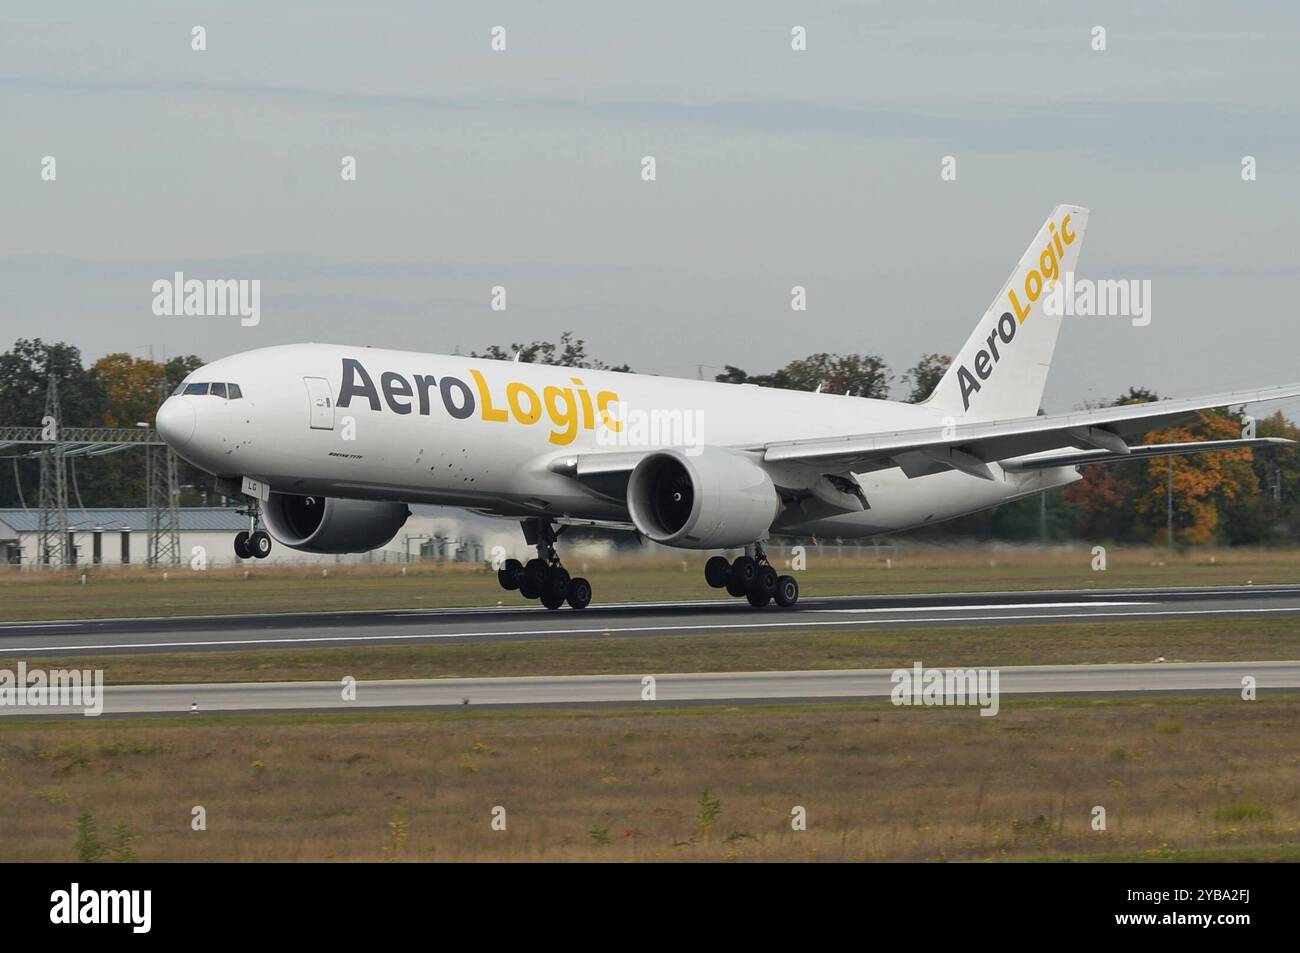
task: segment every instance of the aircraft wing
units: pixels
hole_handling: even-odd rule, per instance
[[[1111,463],[1156,457],[1186,455],[1204,452],[1225,451],[1261,447],[1294,444],[1292,440],[1281,438],[1253,438],[1243,439],[1204,441],[1193,441],[1170,444],[1148,444],[1135,446],[1127,453],[1118,453],[1105,450],[1073,451],[1068,449],[1001,460],[1000,465],[1006,471],[1028,471],[1065,466],[1080,466],[1101,463]]]
[[[950,426],[902,431],[773,443],[758,447],[765,461],[801,463],[857,473],[897,466],[911,477],[953,468],[992,479],[987,463],[1015,460],[1007,469],[1027,469],[1104,462],[1130,457],[1142,449],[1128,446],[1128,441],[1145,433],[1193,420],[1199,411],[1300,396],[1300,383],[1186,399],[1157,401],[1069,413],[999,421],[964,421],[957,417]],[[1177,452],[1203,452],[1289,441],[1205,441]],[[1092,451],[1081,461],[1061,456],[1049,464],[1042,454],[1071,448]],[[1163,455],[1146,451],[1143,456]]]

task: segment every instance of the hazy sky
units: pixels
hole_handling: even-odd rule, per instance
[[[71,341],[90,359],[110,351],[215,357],[268,344],[312,340],[449,351],[576,332],[597,356],[645,371],[690,376],[732,363],[761,372],[816,350],[878,352],[900,373],[924,351],[956,352],[1053,206],[1066,201],[1092,208],[1080,276],[1153,281],[1152,324],[1136,329],[1123,317],[1068,320],[1044,401],[1055,412],[1141,384],[1172,396],[1300,380],[1296,225],[1300,210],[1300,13],[1295,4],[1180,2],[1134,4],[737,2],[573,3],[33,3],[0,3],[0,350],[21,336]],[[236,318],[154,316],[150,284],[178,270],[190,277],[261,279],[262,323],[243,329]],[[808,312],[790,311],[791,286],[808,288]],[[507,287],[508,311],[489,309],[490,288]],[[940,181],[942,156],[957,157],[957,182]],[[792,26],[807,27],[808,51],[790,50]],[[341,181],[341,156],[357,157],[357,181]],[[1257,157],[1258,181],[1241,181],[1242,156]],[[641,181],[643,155],[657,158],[657,182]],[[507,52],[489,49],[493,26],[506,27]],[[191,51],[192,26],[207,28],[207,51]],[[1092,51],[1090,30],[1105,26],[1108,50]],[[40,180],[45,155],[57,159],[57,181]]]

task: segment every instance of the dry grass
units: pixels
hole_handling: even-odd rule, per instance
[[[116,823],[130,827],[140,860],[970,860],[1123,855],[1141,858],[1294,858],[1300,838],[1300,700],[1278,698],[1249,703],[1225,699],[1009,702],[997,718],[981,718],[971,709],[901,709],[879,704],[618,711],[290,716],[194,720],[9,723],[0,725],[0,764],[7,808],[0,814],[0,860],[75,860],[76,817],[90,811],[105,834]],[[807,808],[808,831],[793,833],[788,816],[795,804]],[[1108,831],[1089,829],[1093,805],[1107,808]],[[208,831],[190,831],[191,808],[207,809]],[[492,808],[507,809],[508,830],[490,830]]]
[[[1300,659],[1300,622],[1291,618],[1236,620],[1169,620],[1040,625],[871,628],[717,634],[646,635],[631,637],[418,645],[369,645],[326,648],[119,654],[54,658],[40,654],[28,658],[28,663],[46,668],[101,669],[109,684],[309,680],[336,680],[346,674],[363,679],[680,672],[886,668],[909,666],[918,658],[933,666],[1141,663],[1163,656],[1168,662]]]
[[[412,564],[405,573],[395,564],[334,565],[322,567],[256,567],[197,571],[184,567],[164,571],[137,567],[90,570],[83,586],[79,572],[43,573],[0,567],[0,621],[149,615],[162,616],[219,613],[271,612],[519,604],[520,596],[499,590],[493,573],[478,564]],[[800,582],[807,595],[1182,585],[1222,585],[1288,583],[1300,580],[1300,550],[1198,549],[1172,556],[1161,549],[1111,547],[1106,572],[1092,572],[1090,547],[926,546],[911,544],[900,555],[873,557],[846,547],[842,558],[834,546],[810,547]],[[718,594],[704,585],[701,570],[708,553],[685,553],[679,556],[626,556],[591,562],[569,561],[571,571],[590,577],[598,601],[642,601],[716,598]]]

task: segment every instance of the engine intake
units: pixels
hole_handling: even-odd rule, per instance
[[[627,504],[633,523],[642,534],[657,542],[682,548],[711,549],[745,545],[764,537],[780,509],[780,498],[769,475],[746,455],[718,448],[707,448],[694,457],[678,450],[665,450],[649,454],[635,466],[628,481]]]
[[[263,516],[268,530],[275,539],[287,547],[312,553],[331,554],[362,552],[379,548],[391,541],[411,514],[405,503],[350,500],[313,496],[303,496],[273,492],[263,509]]]

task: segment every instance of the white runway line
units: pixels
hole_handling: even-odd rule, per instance
[[[613,636],[638,633],[699,631],[762,630],[884,625],[908,622],[919,624],[1012,621],[1023,623],[1027,620],[1078,620],[1091,621],[1108,618],[1140,619],[1166,617],[1220,616],[1265,613],[1300,613],[1300,605],[1290,607],[1128,612],[1054,613],[1038,615],[957,616],[919,619],[885,619],[803,620],[786,622],[764,621],[745,623],[576,628],[375,635],[311,636],[278,638],[87,644],[12,647],[0,645],[0,655],[23,653],[102,650],[288,645],[314,643],[351,643],[450,639],[580,635],[600,635]]]
[[[227,622],[247,619],[270,622],[289,617],[312,616],[312,612],[286,611],[254,614],[250,617],[237,614],[224,614],[118,617],[48,620],[22,620],[0,623],[0,630],[41,626],[81,626],[103,624],[174,622]],[[1233,596],[1247,593],[1266,596],[1300,595],[1300,586],[1283,584],[1266,585],[1134,588],[1091,590],[1103,595],[1152,599],[1164,595],[1194,595],[1205,598],[1218,595]],[[516,602],[506,606],[504,602],[496,606],[401,607],[349,610],[334,609],[321,614],[332,616],[363,616],[380,614],[394,616],[432,616],[502,612],[519,613],[536,611],[536,605]],[[878,593],[808,596],[804,600],[810,605],[857,599],[937,599],[961,596],[972,599],[1013,596],[1024,597],[1047,593],[1065,596],[1073,593],[1060,590],[993,590],[968,592]],[[631,609],[662,608],[683,609],[736,605],[735,599],[702,599],[698,600],[601,603],[593,609]],[[938,611],[948,608],[940,604],[926,607]]]
[[[928,606],[877,608],[814,609],[810,611],[826,613],[940,612],[945,611],[1029,609],[1048,608],[1073,608],[1098,607],[1140,606],[1161,604],[1156,602],[1120,601],[1111,602],[1103,601],[1082,602],[1029,603]]]
[[[891,669],[842,669],[769,672],[657,673],[657,701],[642,699],[642,676],[635,674],[378,680],[357,682],[355,699],[344,700],[335,681],[220,683],[106,686],[105,714],[169,714],[187,717],[192,703],[205,713],[277,710],[419,708],[461,708],[467,705],[622,704],[633,707],[650,707],[706,701],[888,699],[895,685]],[[1171,691],[1186,694],[1240,691],[1244,675],[1256,679],[1260,691],[1300,689],[1300,662],[1288,661],[1028,666],[1000,666],[1000,695],[1136,694]],[[61,713],[83,719],[80,708],[28,710],[0,706],[0,717]]]

